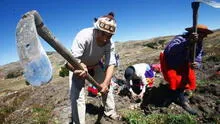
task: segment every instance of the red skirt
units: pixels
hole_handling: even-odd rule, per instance
[[[166,65],[165,57],[163,53],[160,53],[160,58],[161,68],[164,78],[169,84],[170,89],[174,90],[182,88],[186,89],[193,90],[196,88],[196,80],[195,71],[191,68],[189,64],[184,65],[186,66],[181,66],[176,69],[172,69],[168,68],[167,63]]]

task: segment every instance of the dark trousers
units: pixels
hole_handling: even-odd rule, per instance
[[[182,104],[185,102],[187,102],[187,99],[184,95],[184,89],[178,89],[176,90],[170,90],[170,96],[171,94],[170,99],[171,101],[181,105]]]

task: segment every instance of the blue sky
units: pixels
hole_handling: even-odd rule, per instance
[[[51,31],[66,48],[70,49],[72,41],[76,34],[81,29],[93,26],[93,18],[104,15],[111,11],[114,12],[118,27],[116,35],[113,36],[113,41],[119,41],[138,40],[149,39],[154,37],[179,34],[183,33],[185,28],[192,25],[192,13],[191,4],[192,0],[120,0],[56,0],[2,0],[0,2],[0,46],[0,65],[2,65],[19,60],[17,53],[15,33],[16,25],[23,14],[31,10],[37,10],[42,17],[44,22]],[[211,29],[220,29],[220,9],[216,9],[204,4],[200,4],[199,13],[199,18],[198,23],[206,24]],[[46,51],[54,51],[54,49],[48,45],[45,41],[41,41]],[[220,2],[220,0],[216,0],[216,2]]]

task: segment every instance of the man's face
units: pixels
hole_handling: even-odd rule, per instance
[[[98,30],[96,30],[96,41],[99,46],[103,46],[107,44],[110,40],[112,36],[112,34],[102,31]]]
[[[199,36],[198,34],[198,41],[202,41],[203,39],[207,37],[207,33],[202,32],[198,32]]]

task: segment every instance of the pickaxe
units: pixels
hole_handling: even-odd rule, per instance
[[[51,46],[66,60],[71,64],[74,68],[83,70],[83,68],[72,55],[69,51],[69,50],[64,47],[55,37],[44,24],[41,17],[37,11],[33,10],[26,13],[24,15],[18,24],[16,33],[17,43],[20,43],[24,41],[21,41],[26,39],[24,38],[31,37],[30,40],[36,40],[30,42],[39,42],[37,43],[41,46],[40,42],[36,41],[38,40],[37,35],[32,35],[33,34],[37,34],[39,35]],[[31,31],[33,32],[31,35],[33,36],[19,36],[23,33],[20,33],[27,28],[29,27],[24,24],[29,22],[27,21],[34,21],[29,23],[34,23],[34,25],[29,25],[30,33]],[[93,84],[98,90],[101,90],[101,88],[99,84],[93,79],[91,75],[88,74],[86,78],[89,82]],[[31,60],[24,64],[29,65],[31,64]],[[35,83],[32,82],[28,82],[34,85]],[[26,44],[27,48],[29,44]],[[27,31],[22,34],[25,35],[24,33],[28,32]],[[41,82],[37,84],[42,84]],[[20,50],[22,49],[18,49],[18,51]],[[32,75],[30,76],[34,76],[36,75]],[[35,53],[33,54],[38,54],[36,53]],[[23,21],[25,20],[26,22]],[[31,27],[32,26],[34,27]],[[35,29],[37,30],[34,30]],[[36,31],[38,32],[35,32]]]
[[[195,2],[192,2],[191,6],[193,10],[193,31],[196,35],[197,34],[197,30],[196,26],[197,28],[198,16],[198,11],[200,2],[204,3],[215,8],[220,8],[220,3],[214,2],[216,1],[208,0],[195,0]],[[195,62],[196,50],[196,42],[194,42],[193,52],[192,56],[193,58],[193,62]]]

